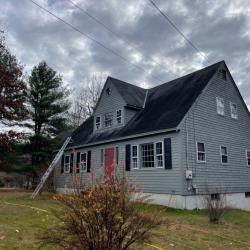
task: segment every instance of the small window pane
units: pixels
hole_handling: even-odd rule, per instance
[[[198,151],[205,152],[205,147],[204,143],[198,143]]]
[[[225,147],[221,147],[221,153],[225,155],[227,155],[227,148]]]
[[[139,168],[138,163],[138,149],[137,145],[133,145],[135,146],[132,146],[132,167],[135,169]]]
[[[122,122],[122,110],[117,110],[116,115],[117,124],[121,124]]]

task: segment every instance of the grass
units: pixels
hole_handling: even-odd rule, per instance
[[[228,211],[223,218],[222,223],[218,225],[213,225],[209,223],[205,211],[192,211],[172,209],[161,206],[151,205],[146,205],[142,212],[145,213],[153,213],[165,220],[165,224],[157,228],[154,232],[151,242],[142,246],[135,246],[135,249],[141,250],[172,249],[250,249],[250,213],[237,210]],[[22,192],[0,192],[0,249],[10,250],[17,249],[38,249],[39,245],[38,238],[45,231],[57,223],[56,218],[51,214],[51,209],[61,209],[60,205],[49,195],[44,195],[34,200],[29,199],[30,194]],[[54,247],[43,247],[42,250],[56,249]]]

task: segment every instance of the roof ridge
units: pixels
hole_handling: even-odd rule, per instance
[[[143,88],[137,85],[132,84],[124,81],[117,78],[111,77],[113,76],[108,76],[108,77],[112,82],[112,78],[114,80],[119,81],[125,84],[135,87],[139,88],[143,90],[148,90],[145,88]]]
[[[152,90],[162,86],[163,85],[171,83],[178,80],[182,79],[191,75],[196,74],[199,72],[204,71],[211,67],[213,67],[218,64],[225,63],[225,62],[226,61],[222,60],[218,62],[207,66],[198,70],[192,72],[180,77],[169,81],[153,87],[148,90]]]

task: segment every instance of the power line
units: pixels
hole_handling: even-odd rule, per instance
[[[149,0],[149,1],[159,12],[168,22],[182,37],[186,40],[193,49],[197,51],[199,55],[203,58],[204,58],[210,65],[211,63],[206,55],[200,51],[200,49],[188,38],[187,37],[175,24],[169,17],[166,13],[165,13],[157,6],[153,0]]]
[[[137,50],[135,46],[131,44],[131,42],[124,38],[121,38],[121,37],[118,33],[114,31],[101,21],[91,14],[85,9],[84,9],[80,6],[71,0],[68,0],[72,5],[81,11],[85,14],[90,18],[100,25],[112,34],[119,39],[119,40],[124,41],[128,44],[135,50]],[[150,59],[151,61],[161,67],[163,67],[163,65],[162,65],[156,61],[151,58]],[[175,76],[175,77],[179,77],[178,75],[171,71],[171,74]],[[168,71],[164,70],[168,73],[170,72]]]
[[[95,43],[96,43],[103,48],[111,53],[115,55],[121,59],[125,62],[135,67],[139,70],[144,72],[144,73],[148,74],[148,72],[143,68],[142,67],[131,62],[123,56],[118,53],[112,49],[106,46],[102,43],[77,28],[70,23],[59,17],[47,9],[40,5],[36,2],[32,0],[28,0],[38,7],[44,11],[48,13],[54,17],[58,20],[62,22],[67,26],[71,28],[82,35],[90,40]],[[154,78],[161,82],[163,82],[164,81],[156,76],[152,75]]]

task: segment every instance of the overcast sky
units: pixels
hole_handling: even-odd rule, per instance
[[[6,31],[7,42],[11,50],[25,66],[27,72],[40,61],[44,60],[62,75],[65,82],[73,89],[77,89],[79,85],[84,84],[85,80],[94,74],[110,75],[128,82],[146,87],[153,86],[170,80],[206,66],[208,62],[201,56],[176,32],[147,0],[72,0],[91,15],[103,23],[113,34],[78,9],[68,0],[33,0],[38,3],[74,26],[81,31],[102,43],[106,47],[121,55],[123,60],[92,41],[66,26],[49,14],[40,9],[29,0],[0,0],[0,27]],[[204,53],[211,63],[225,60],[249,108],[250,108],[250,0],[168,0],[153,0],[163,10],[186,36]],[[140,67],[135,67],[125,62],[124,59]]]

